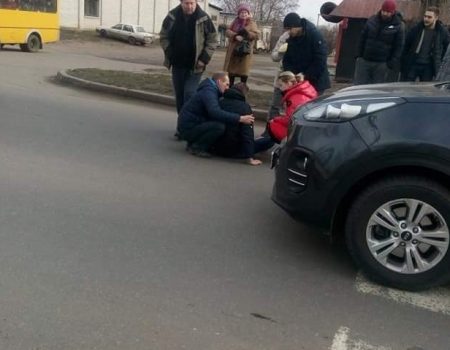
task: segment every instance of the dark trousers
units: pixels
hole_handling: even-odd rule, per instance
[[[371,84],[382,83],[386,81],[387,74],[388,72],[388,68],[385,62],[377,62],[364,60],[363,58],[359,57],[356,61],[355,74],[353,83],[356,85],[367,84]]]
[[[208,121],[199,124],[191,129],[181,131],[182,138],[188,142],[188,146],[194,150],[199,151],[209,152],[212,145],[213,146],[219,137],[222,136],[225,131],[225,124],[220,122],[212,121]]]
[[[274,146],[275,142],[273,140],[270,136],[262,136],[254,140],[254,154],[265,151],[269,149]]]
[[[268,121],[281,114],[282,106],[282,92],[279,88],[275,87],[274,88],[271,105],[269,109],[268,116]]]
[[[172,67],[172,82],[175,95],[177,112],[179,114],[182,107],[189,99],[195,93],[201,79],[202,73],[194,73],[192,69],[183,68],[177,67]],[[177,124],[177,130],[178,128],[178,122]]]
[[[241,138],[241,150],[237,156],[239,158],[252,158],[255,154],[266,150],[272,147],[274,143],[271,139],[262,138],[262,137],[256,140],[254,138],[254,133],[253,126],[245,125],[240,126]]]
[[[247,75],[235,75],[230,73],[229,75],[230,85],[230,86],[234,85],[236,76],[237,77],[240,77],[241,82],[243,83],[247,83],[248,77]]]
[[[433,69],[432,64],[421,64],[413,63],[406,73],[405,81],[416,81],[417,78],[419,78],[419,81],[432,81],[433,79]]]

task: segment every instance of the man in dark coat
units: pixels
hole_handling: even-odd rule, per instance
[[[282,62],[283,70],[292,72],[295,74],[302,73],[306,79],[311,83],[320,95],[331,86],[327,66],[327,59],[328,53],[326,43],[321,34],[313,24],[295,13],[288,13],[283,20],[283,26],[289,33],[289,37],[287,40],[287,49],[283,57]]]
[[[167,68],[172,70],[172,80],[175,96],[177,111],[179,114],[183,105],[195,92],[201,79],[202,74],[207,64],[209,63],[217,45],[217,33],[211,18],[198,5],[196,0],[180,0],[180,5],[171,10],[165,18],[163,22],[160,34],[160,44],[164,52],[164,64]],[[178,136],[178,129],[175,135]]]
[[[418,78],[421,81],[431,81],[437,74],[441,65],[443,57],[445,53],[450,40],[448,31],[439,19],[439,9],[436,7],[428,7],[425,11],[423,20],[411,29],[406,37],[402,60],[402,80],[409,81],[414,81]]]
[[[358,47],[358,51],[355,70],[354,84],[363,84],[380,83],[385,82],[387,74],[389,69],[395,69],[399,65],[404,43],[404,28],[402,24],[401,18],[396,12],[396,4],[394,0],[385,0],[382,5],[381,10],[375,15],[369,18],[361,34]]]
[[[225,131],[225,125],[237,125],[240,123],[248,125],[254,124],[254,116],[249,114],[242,115],[225,111],[219,106],[219,99],[228,88],[229,84],[229,79],[226,72],[218,72],[213,74],[212,78],[205,79],[199,86],[196,93],[187,102],[180,111],[178,127],[181,137],[188,142],[187,149],[192,154],[202,157],[210,157],[210,148]]]

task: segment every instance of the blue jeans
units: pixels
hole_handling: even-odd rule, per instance
[[[201,79],[202,73],[194,73],[192,69],[183,68],[177,67],[172,67],[172,82],[175,95],[177,112],[179,114],[181,109],[185,103],[189,100],[191,96],[195,93]],[[178,129],[178,122],[177,124],[177,131]]]

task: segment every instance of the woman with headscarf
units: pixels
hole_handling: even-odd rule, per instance
[[[256,23],[251,18],[251,14],[249,6],[244,4],[240,4],[237,9],[237,17],[231,24],[227,30],[226,35],[229,39],[229,43],[225,59],[224,71],[228,72],[230,80],[230,85],[233,85],[236,77],[240,77],[241,82],[247,83],[248,77],[252,62],[254,41],[258,39],[259,33]],[[241,49],[243,45],[246,45],[246,41],[248,42],[247,46],[248,50],[244,49]]]

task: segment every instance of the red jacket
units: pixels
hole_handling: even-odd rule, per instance
[[[272,137],[279,143],[283,138],[287,136],[287,132],[289,123],[293,114],[298,107],[317,97],[317,92],[313,86],[306,80],[291,87],[285,91],[282,101],[285,107],[285,115],[276,117],[271,120],[268,125],[269,131]]]

